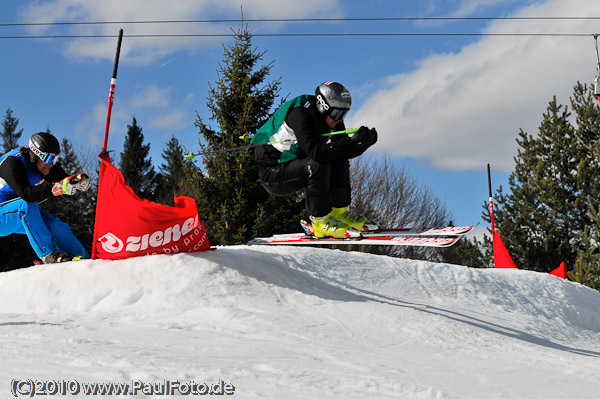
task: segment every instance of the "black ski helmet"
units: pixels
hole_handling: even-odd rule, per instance
[[[315,91],[316,101],[316,109],[324,116],[330,116],[333,120],[338,121],[343,120],[350,108],[352,101],[350,93],[346,87],[339,83],[331,81],[325,82],[318,86]]]
[[[34,133],[30,138],[28,146],[31,154],[35,155],[45,163],[52,163],[59,154],[60,152],[60,145],[57,139],[52,134],[45,132]],[[33,155],[30,160],[34,161]]]

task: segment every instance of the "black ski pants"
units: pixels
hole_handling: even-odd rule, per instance
[[[277,196],[286,196],[303,189],[305,193],[306,207],[308,214],[315,217],[321,217],[327,215],[333,207],[347,207],[351,201],[351,192],[348,159],[343,158],[327,162],[317,162],[307,157],[303,159],[295,159],[291,161],[273,166],[267,166],[259,168],[259,174],[263,187],[271,194]]]

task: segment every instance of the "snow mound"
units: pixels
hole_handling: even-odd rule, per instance
[[[337,301],[376,301],[428,310],[460,307],[493,316],[517,317],[539,323],[550,323],[559,327],[570,325],[600,333],[600,295],[593,290],[546,274],[516,270],[476,269],[459,266],[321,249],[248,247],[223,247],[215,251],[193,254],[164,255],[117,261],[85,261],[41,266],[0,274],[0,313],[134,312],[148,316],[161,312],[184,311],[218,302],[224,305],[237,305],[238,297],[255,298],[299,295]]]
[[[479,398],[494,391],[493,397],[560,397],[567,392],[583,398],[595,391],[595,370],[600,366],[600,292],[546,274],[515,270],[479,269],[325,249],[248,246],[233,246],[196,254],[161,255],[118,261],[84,261],[33,267],[0,274],[0,316],[8,322],[0,324],[0,338],[21,346],[25,342],[38,351],[38,359],[19,361],[9,349],[0,352],[3,359],[13,359],[0,368],[1,378],[15,378],[15,370],[55,379],[59,375],[116,382],[133,379],[157,380],[202,378],[226,379],[236,386],[236,397],[352,397]],[[563,385],[576,379],[578,389],[567,391]],[[512,382],[504,385],[498,374]]]

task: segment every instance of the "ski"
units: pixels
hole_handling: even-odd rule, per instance
[[[444,236],[448,237],[455,236],[462,236],[473,230],[479,223],[469,226],[451,226],[440,228],[428,228],[418,229],[406,228],[384,229],[374,232],[360,232],[365,237],[375,237],[379,236],[383,237],[392,236]]]
[[[270,237],[254,238],[247,243],[250,245],[375,245],[398,246],[411,246],[434,247],[442,248],[451,246],[458,242],[462,236],[444,237],[401,236],[365,236],[361,238],[345,239],[329,237],[321,238],[317,238],[313,236],[308,236],[302,233],[293,233],[291,234],[283,234]]]
[[[428,236],[437,237],[442,236],[447,237],[462,236],[473,230],[479,223],[469,226],[452,226],[437,228],[423,228],[419,229],[409,228],[404,228],[382,229],[375,231],[361,231],[360,233],[363,238],[370,237],[385,237],[408,236]],[[312,236],[313,234],[312,228],[310,223],[301,219],[300,224],[307,236]]]
[[[361,232],[361,237],[353,238],[336,238],[330,237],[318,238],[312,235],[310,226],[308,222],[301,220],[301,225],[306,233],[277,234],[270,237],[254,238],[247,243],[251,245],[369,245],[408,246],[447,247],[454,245],[461,238],[476,227],[479,223],[469,226],[451,226],[439,228],[424,228],[420,229],[408,228],[383,229],[378,231],[366,232]]]

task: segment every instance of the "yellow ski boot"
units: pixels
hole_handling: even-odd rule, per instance
[[[359,215],[349,211],[347,207],[341,208],[332,208],[330,215],[341,221],[360,232],[377,231],[381,228],[378,225],[368,220],[365,216]]]
[[[330,214],[323,217],[310,217],[311,223],[309,227],[309,233],[318,238],[332,237],[335,238],[360,238],[361,236],[360,232],[342,221],[337,219]]]

